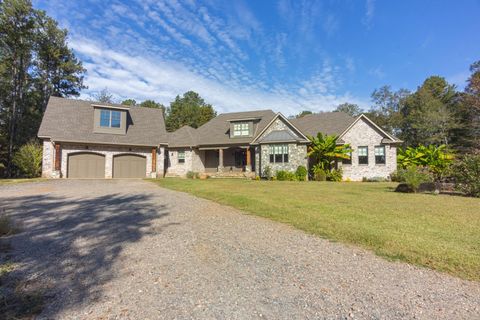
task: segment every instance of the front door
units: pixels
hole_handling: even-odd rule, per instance
[[[239,149],[235,150],[235,167],[240,168],[244,168],[246,164],[246,150],[242,149]]]

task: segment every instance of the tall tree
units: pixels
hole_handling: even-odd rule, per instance
[[[7,175],[11,176],[13,172],[12,159],[13,154],[20,145],[35,138],[46,103],[51,95],[65,96],[78,95],[83,86],[83,75],[85,71],[80,63],[66,44],[67,31],[58,28],[57,24],[42,11],[34,9],[29,0],[2,0],[0,4],[0,161],[7,169]]]
[[[339,112],[343,112],[348,114],[352,116],[353,117],[355,117],[361,114],[364,111],[356,104],[354,104],[346,102],[347,103],[345,103],[338,105],[334,111]]]
[[[67,44],[67,37],[68,33],[66,29],[61,29],[56,21],[46,15],[45,11],[35,11],[35,16],[37,28],[35,43],[35,48],[36,58],[34,61],[34,75],[41,101],[41,110],[44,111],[51,95],[62,97],[69,96],[79,96],[80,90],[86,88],[83,84],[85,70],[82,65]]]
[[[136,106],[137,104],[137,103],[135,99],[125,99],[127,100],[123,100],[121,103],[122,105],[131,106]]]
[[[168,131],[174,131],[185,125],[188,125],[192,127],[197,128],[210,120],[216,116],[216,113],[211,104],[206,104],[204,100],[197,92],[189,91],[184,93],[182,97],[177,96],[173,102],[172,101],[168,110],[167,109],[166,126]]]
[[[29,77],[28,70],[31,66],[32,50],[34,39],[35,22],[31,5],[28,1],[16,0],[7,0],[0,3],[0,51],[1,93],[0,100],[1,98],[2,125],[4,125],[2,132],[7,143],[6,158],[7,175],[12,175],[12,159],[15,146],[17,143],[17,132],[19,119],[25,111],[26,106],[26,102],[29,86]]]
[[[459,110],[459,115],[462,125],[458,131],[457,140],[460,148],[464,151],[480,153],[480,60],[473,63],[470,67],[471,75],[467,81],[467,85],[464,92],[461,97],[461,102]]]
[[[400,89],[397,91],[393,91],[390,86],[384,86],[378,89],[377,89],[370,95],[374,105],[371,108],[366,114],[369,118],[386,130],[396,135],[400,136],[402,135],[403,117],[402,112],[406,99],[411,93],[405,89]]]
[[[449,84],[444,78],[437,76],[431,76],[424,81],[417,91],[406,99],[404,111],[405,119],[403,129],[404,133],[403,137],[407,145],[431,144],[440,145],[442,144],[449,145],[454,129],[458,128],[459,124],[456,114],[458,95],[454,86]]]
[[[300,118],[313,113],[311,112],[313,111],[308,110],[304,110],[302,111],[294,117],[296,118]]]
[[[95,102],[96,101],[103,103],[114,103],[114,99],[113,96],[108,89],[109,88],[105,88],[98,92],[94,95]]]

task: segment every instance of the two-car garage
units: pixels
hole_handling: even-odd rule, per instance
[[[70,178],[96,178],[101,179],[105,178],[106,159],[105,155],[89,152],[81,152],[81,153],[68,154],[67,177]],[[113,156],[112,173],[112,178],[146,178],[146,157],[133,154],[121,154]]]

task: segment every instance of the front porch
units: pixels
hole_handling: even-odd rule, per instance
[[[231,177],[254,176],[255,167],[254,160],[255,162],[254,152],[252,152],[252,147],[248,146],[237,146],[233,147],[225,147],[200,149],[200,152],[204,153],[203,156],[205,169],[205,173],[210,176],[221,177],[219,176]]]

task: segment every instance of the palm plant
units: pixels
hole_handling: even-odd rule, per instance
[[[437,146],[433,145],[426,146],[420,145],[416,147],[409,147],[405,149],[400,149],[397,158],[397,162],[400,167],[405,168],[416,166],[428,167],[431,172],[435,175],[437,179],[442,179],[454,159],[454,153],[449,152],[446,145]]]
[[[351,156],[352,149],[349,144],[338,144],[338,136],[332,135],[325,135],[319,132],[316,137],[308,136],[308,137],[311,142],[307,155],[314,160],[315,164],[314,166],[314,170],[322,170],[325,172],[331,171],[334,167],[336,161],[344,159],[349,160]]]

